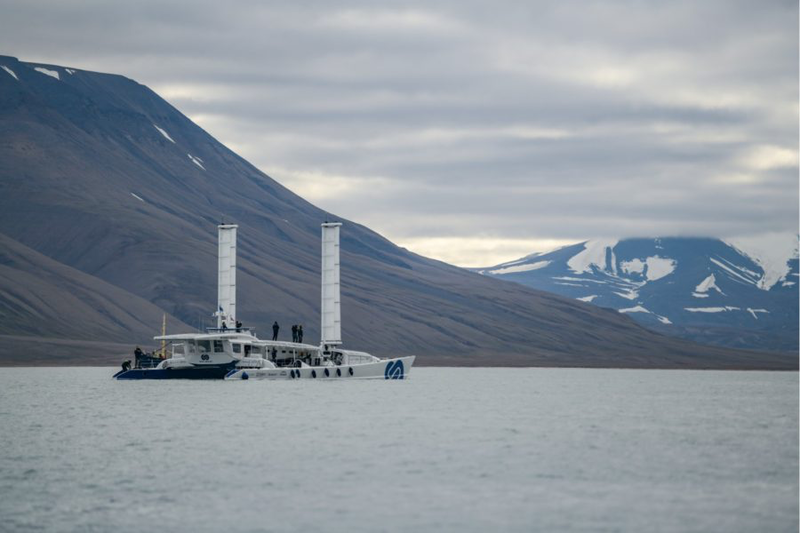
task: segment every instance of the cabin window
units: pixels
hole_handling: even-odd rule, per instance
[[[202,341],[198,341],[198,345],[201,352],[209,352],[211,348],[210,343],[210,341],[206,340],[200,340]]]
[[[183,344],[177,344],[172,347],[173,354],[182,355],[184,354],[184,348]]]
[[[261,347],[257,346],[253,346],[251,347],[253,354],[258,355],[264,354],[263,353],[263,351]]]
[[[245,345],[244,348],[244,352],[245,356],[249,356],[251,352],[251,345]]]
[[[235,343],[234,344],[233,342],[232,347],[234,353],[241,353],[241,344]]]
[[[214,347],[214,352],[216,353],[220,353],[224,352],[223,343],[223,341],[219,340],[215,340],[213,341]]]

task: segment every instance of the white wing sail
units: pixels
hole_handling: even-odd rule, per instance
[[[322,257],[321,280],[321,345],[336,345],[341,344],[340,278],[339,236],[341,223],[323,223],[322,228]]]
[[[218,308],[216,313],[217,319],[217,327],[221,328],[223,320],[228,327],[234,327],[236,318],[236,267],[237,225],[229,224],[220,224],[218,228]]]

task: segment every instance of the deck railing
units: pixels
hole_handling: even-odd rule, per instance
[[[238,328],[234,327],[222,328],[213,328],[209,327],[205,329],[207,333],[234,333],[249,332],[255,335],[255,329],[248,327],[242,327]]]

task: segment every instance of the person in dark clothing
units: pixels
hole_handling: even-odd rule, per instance
[[[241,332],[242,327],[242,323],[241,322],[237,320],[236,323],[236,332]]]
[[[296,325],[292,325],[291,329],[292,333],[292,342],[298,342],[298,326]]]
[[[277,352],[276,348],[274,346],[271,351],[271,360],[274,361],[276,360]]]
[[[278,335],[280,327],[276,320],[272,326],[273,334],[273,339],[271,340],[275,341],[278,339]]]
[[[223,320],[221,327],[223,333],[228,331],[226,330],[228,329],[226,324]]]
[[[303,342],[303,327],[302,325],[298,325],[297,335],[298,337],[297,343],[301,343]]]
[[[129,360],[127,360],[122,363],[122,369],[123,371],[127,371],[131,369],[131,361]]]

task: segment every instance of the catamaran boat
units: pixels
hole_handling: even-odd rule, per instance
[[[113,376],[119,380],[148,379],[216,379],[237,380],[260,379],[405,379],[411,368],[416,356],[381,359],[365,352],[341,349],[341,333],[339,236],[341,223],[322,223],[321,340],[319,345],[259,339],[250,328],[242,327],[237,320],[236,305],[236,257],[237,225],[225,224],[218,225],[218,305],[215,314],[217,325],[205,332],[155,336],[154,339],[168,345],[168,357],[153,368],[124,369]]]

